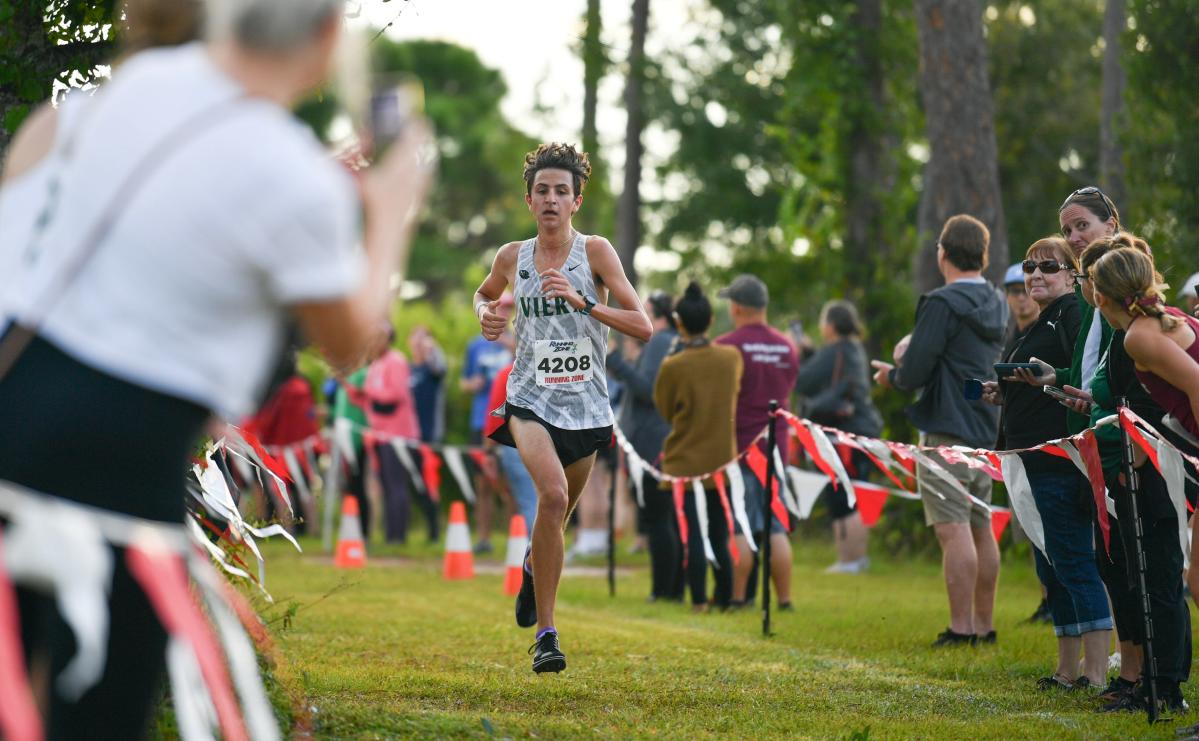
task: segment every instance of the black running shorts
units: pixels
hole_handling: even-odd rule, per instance
[[[548,433],[560,462],[564,468],[612,445],[613,429],[611,425],[603,427],[574,430],[563,429],[552,425],[539,417],[530,410],[509,404],[502,406],[504,423],[488,436],[495,442],[516,448],[508,423],[513,416],[540,424]]]

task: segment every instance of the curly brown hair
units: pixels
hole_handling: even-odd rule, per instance
[[[573,145],[552,142],[543,144],[525,155],[523,175],[526,185],[526,192],[531,196],[531,188],[537,172],[544,169],[559,169],[569,171],[572,176],[574,196],[581,195],[583,189],[590,177],[592,168],[587,153],[577,150]]]

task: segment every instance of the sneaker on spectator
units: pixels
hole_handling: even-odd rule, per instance
[[[858,574],[862,573],[868,569],[870,563],[868,557],[864,557],[855,561],[845,562],[838,561],[826,569],[824,573],[831,574]]]
[[[1047,624],[1052,623],[1052,615],[1046,598],[1042,598],[1040,603],[1034,612],[1025,622],[1033,624],[1039,623],[1043,623]]]
[[[1132,692],[1136,685],[1135,682],[1116,675],[1110,681],[1106,688],[1098,695],[1099,699],[1109,702],[1117,700],[1124,695]]]
[[[961,634],[954,632],[951,628],[947,628],[945,631],[938,635],[936,640],[933,642],[932,647],[937,648],[955,646],[974,646],[978,638],[973,634]]]
[[[477,555],[490,554],[493,550],[493,545],[488,541],[478,541],[473,548],[473,553]]]

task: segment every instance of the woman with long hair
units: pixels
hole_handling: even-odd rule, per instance
[[[1153,465],[1145,466],[1142,457],[1138,475],[1141,483],[1138,502],[1142,523],[1142,541],[1147,564],[1147,584],[1154,628],[1155,677],[1160,697],[1173,709],[1183,707],[1178,685],[1188,679],[1191,653],[1190,620],[1182,588],[1183,552],[1178,537],[1179,523],[1164,480]],[[1134,588],[1132,537],[1133,532],[1129,493],[1122,470],[1124,447],[1118,433],[1114,441],[1100,436],[1099,451],[1104,470],[1104,480],[1115,506],[1115,517],[1109,518],[1108,549],[1097,547],[1097,561],[1109,595],[1121,643],[1121,668],[1101,696],[1109,701],[1104,710],[1133,710],[1144,706],[1143,663],[1144,626],[1140,596]],[[1092,419],[1116,409],[1123,399],[1132,410],[1162,431],[1166,429],[1162,422],[1167,413],[1138,380],[1135,363],[1125,347],[1126,329],[1113,323],[1115,330],[1091,389],[1095,404]],[[1080,275],[1088,301],[1099,304],[1093,273],[1097,262],[1118,249],[1135,249],[1152,262],[1151,250],[1144,241],[1126,232],[1096,240],[1083,253]],[[1104,542],[1101,526],[1096,522],[1096,544]],[[1172,443],[1186,445],[1175,437]]]

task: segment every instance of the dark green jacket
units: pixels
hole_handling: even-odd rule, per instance
[[[1082,321],[1079,333],[1076,339],[1071,367],[1055,369],[1058,387],[1067,385],[1084,390],[1082,379],[1082,373],[1086,343],[1094,321],[1101,322],[1101,340],[1097,349],[1097,364],[1104,355],[1111,340],[1112,330],[1101,315],[1097,316],[1094,308],[1082,298],[1081,287],[1075,287],[1075,294],[1082,310]],[[1070,410],[1067,417],[1067,428],[1071,434],[1076,434],[1091,426],[1091,416],[1078,413]],[[1109,410],[1107,414],[1114,413],[1114,410]]]

